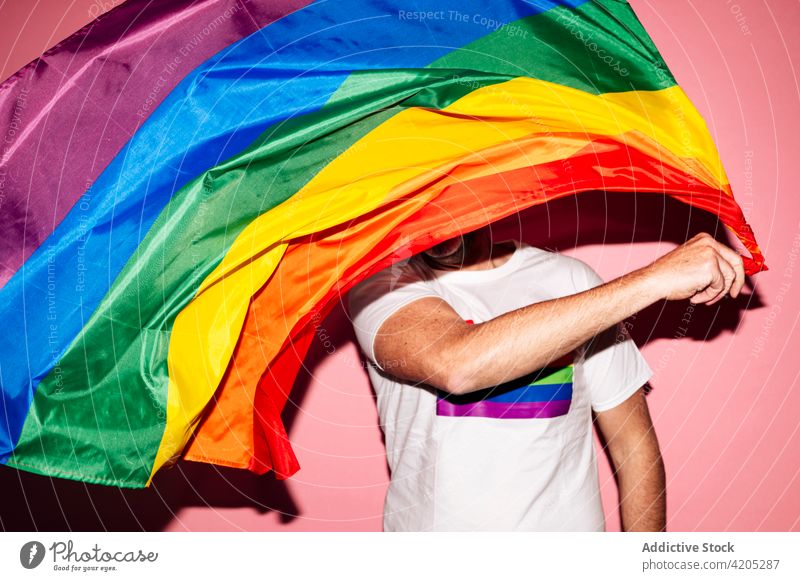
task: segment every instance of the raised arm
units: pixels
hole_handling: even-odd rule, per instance
[[[375,358],[382,367],[401,379],[430,385],[454,394],[463,394],[499,384],[525,375],[543,367],[576,348],[600,332],[661,299],[676,300],[689,298],[693,303],[713,304],[729,293],[735,299],[745,282],[741,256],[703,232],[647,266],[581,293],[530,305],[510,312],[480,324],[469,325],[443,300],[431,297],[419,299],[398,310],[381,325],[374,343]]]

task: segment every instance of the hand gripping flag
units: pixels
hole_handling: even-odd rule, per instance
[[[158,469],[181,458],[291,476],[299,467],[279,416],[318,324],[348,287],[402,258],[536,204],[589,190],[667,195],[717,215],[751,254],[744,261],[749,275],[766,268],[760,249],[738,206],[705,123],[678,85],[629,5],[621,0],[397,2],[393,1],[128,0],[55,47],[0,85],[0,117],[6,129],[0,161],[0,296],[0,462],[46,475],[127,487],[147,487]]]

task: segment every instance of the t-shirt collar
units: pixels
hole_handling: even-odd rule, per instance
[[[521,258],[521,243],[513,239],[499,241],[504,242],[508,241],[513,242],[515,249],[511,256],[506,262],[499,266],[494,268],[477,270],[464,269],[452,270],[443,270],[430,268],[435,280],[462,283],[478,283],[497,279],[507,275],[515,270]]]

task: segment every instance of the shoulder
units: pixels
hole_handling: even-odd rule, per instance
[[[351,310],[358,311],[382,297],[394,296],[399,297],[414,294],[432,294],[429,283],[431,278],[430,272],[422,262],[413,256],[398,261],[361,281],[352,287],[348,294],[348,299]]]
[[[375,362],[374,345],[375,339],[383,323],[393,314],[406,305],[419,299],[432,297],[442,298],[431,286],[426,268],[413,258],[397,262],[355,285],[348,293],[348,299],[350,319],[358,342],[371,361]]]
[[[523,256],[523,264],[528,268],[547,269],[546,275],[552,278],[556,276],[564,280],[565,284],[573,286],[575,292],[581,292],[602,284],[604,280],[589,264],[579,258],[548,249],[528,245],[520,242],[520,250]]]

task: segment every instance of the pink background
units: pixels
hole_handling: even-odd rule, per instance
[[[800,391],[798,385],[800,290],[800,162],[800,112],[798,76],[793,64],[800,51],[800,4],[793,0],[688,1],[684,0],[630,0],[678,80],[707,121],[738,199],[758,238],[771,270],[750,279],[752,293],[721,305],[687,310],[688,303],[657,303],[632,319],[632,333],[655,372],[648,399],[667,468],[669,530],[800,531]],[[284,416],[302,469],[285,483],[268,475],[259,479],[245,472],[187,463],[160,474],[151,490],[127,491],[39,477],[2,468],[0,478],[4,499],[0,520],[5,530],[112,529],[137,530],[276,530],[379,531],[388,474],[373,396],[344,311],[340,307],[322,324],[336,350],[315,344]],[[583,258],[607,280],[644,265],[701,229],[720,230],[713,220],[678,204],[644,196],[592,193],[580,196],[578,214],[574,198],[524,213],[523,239]],[[11,1],[0,4],[0,79],[6,76],[117,2],[44,0],[28,3]],[[600,447],[602,493],[610,530],[618,530],[616,487]],[[498,236],[515,236],[520,224],[509,220]]]

